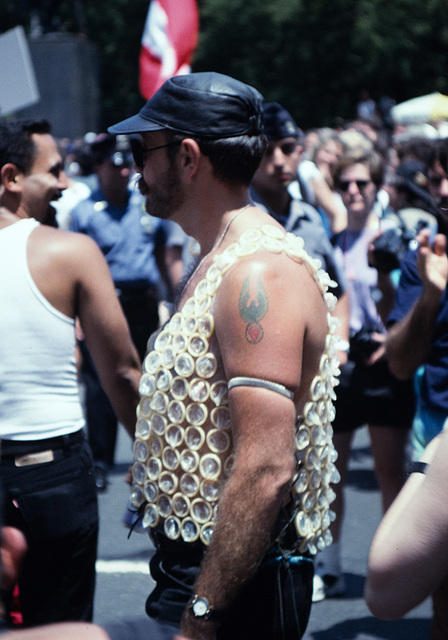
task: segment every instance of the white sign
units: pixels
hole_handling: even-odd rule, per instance
[[[0,35],[0,116],[7,116],[16,110],[24,108],[37,102],[40,97],[29,50],[23,27],[19,26]]]

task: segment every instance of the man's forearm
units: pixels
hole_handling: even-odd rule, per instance
[[[439,300],[435,297],[423,292],[406,317],[389,330],[386,341],[386,356],[391,370],[397,378],[404,380],[411,378],[417,369],[424,361],[430,348],[438,310]]]
[[[288,478],[268,469],[261,469],[257,471],[246,469],[243,474],[236,473],[229,479],[220,502],[219,514],[212,542],[204,558],[199,576],[194,587],[195,593],[207,597],[212,606],[218,609],[226,609],[232,601],[244,583],[252,576],[263,557],[269,544],[274,526],[279,512]],[[210,623],[196,621],[187,610],[183,618],[182,631],[187,638],[213,638],[214,628]]]
[[[141,374],[140,369],[133,367],[122,371],[118,372],[114,380],[110,381],[104,385],[105,390],[109,398],[115,413],[119,421],[125,428],[133,440],[135,435],[136,414],[136,410],[139,400],[138,386]]]

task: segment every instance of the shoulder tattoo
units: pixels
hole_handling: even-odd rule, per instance
[[[242,287],[239,298],[239,311],[241,319],[246,323],[246,328],[245,333],[247,341],[251,344],[258,344],[263,338],[264,333],[263,328],[260,322],[267,313],[269,306],[268,296],[260,278],[258,278],[255,287],[254,295],[251,294],[250,280],[248,276]]]

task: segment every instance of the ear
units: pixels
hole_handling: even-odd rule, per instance
[[[190,183],[200,167],[201,154],[199,146],[195,140],[187,138],[182,141],[180,151],[178,155],[179,161],[179,167],[183,181]]]
[[[20,192],[22,188],[22,180],[23,174],[14,164],[10,163],[6,163],[1,169],[0,174],[1,179],[1,183],[5,190],[12,192]]]

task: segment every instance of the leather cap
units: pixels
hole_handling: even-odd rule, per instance
[[[186,135],[212,139],[226,138],[246,134],[256,136],[263,133],[263,97],[257,90],[242,82],[227,76],[214,72],[200,72],[169,78],[137,114],[108,128],[111,134],[125,134],[149,132],[166,129]]]

